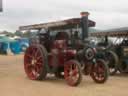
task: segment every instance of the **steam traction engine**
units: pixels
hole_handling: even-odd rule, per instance
[[[110,37],[113,38],[111,37],[115,38],[114,43],[110,46],[108,47],[110,48],[104,48],[107,50],[103,50],[102,53],[105,53],[105,58],[108,63],[109,68],[110,72],[111,75],[115,75],[116,72],[119,71],[122,73],[127,73],[128,71],[128,37],[127,39],[128,35],[128,30],[126,29],[118,29],[116,30],[109,30],[105,32],[101,32],[91,33],[91,35],[95,37],[100,37],[101,39],[101,37],[106,39],[104,43],[106,45],[110,45],[108,41],[109,36]],[[104,47],[106,47],[105,45]]]
[[[26,51],[24,57],[24,65],[25,71],[28,77],[33,80],[41,80],[46,78],[47,73],[54,73],[56,77],[64,77],[68,84],[72,86],[76,86],[81,83],[82,77],[81,69],[82,70],[81,66],[84,67],[81,65],[85,65],[86,61],[90,61],[88,63],[93,60],[94,55],[92,51],[94,51],[89,49],[87,52],[85,49],[84,38],[89,35],[84,32],[89,31],[85,29],[88,27],[88,24],[90,27],[95,25],[96,24],[92,21],[86,22],[88,21],[86,17],[82,18],[84,19],[79,18],[75,18],[61,21],[48,23],[40,24],[26,26],[22,26],[18,29],[23,30],[38,30],[39,32],[38,31],[39,42],[33,43],[32,43]],[[91,75],[96,82],[99,81],[98,83],[102,83],[106,81],[107,80],[107,76],[105,75],[107,72],[107,70],[104,62],[97,63],[91,62],[92,63],[91,67],[88,68],[89,70],[90,71],[88,72],[93,74]],[[77,40],[74,35],[73,29],[79,28],[82,27],[83,29],[81,35],[83,35],[82,39]],[[91,59],[87,60],[85,60],[85,54],[82,54],[85,53],[89,57],[91,57]],[[58,31],[59,30],[68,30],[68,32]],[[85,67],[82,69],[85,69],[88,67],[83,66]],[[81,41],[77,43],[76,44],[77,41]],[[86,48],[91,48],[89,47],[88,47]],[[80,57],[81,55],[82,57],[82,58]],[[96,62],[98,61],[96,60],[95,60]],[[91,69],[92,72],[90,72]],[[102,65],[103,63],[103,67]]]

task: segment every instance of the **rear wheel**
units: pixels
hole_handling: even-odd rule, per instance
[[[64,66],[64,77],[67,82],[70,86],[75,86],[79,85],[82,79],[82,74],[81,70],[80,63],[75,60],[69,60],[71,61],[67,61]]]
[[[25,53],[24,58],[24,68],[27,75],[29,79],[34,80],[41,80],[45,78],[47,73],[46,69],[45,64],[47,64],[47,55],[45,51],[46,51],[44,47],[40,45],[32,45],[28,47]]]
[[[120,63],[118,65],[118,69],[120,73],[126,73],[127,71],[127,60],[120,60]]]
[[[110,76],[111,75],[113,75],[117,72],[118,68],[119,59],[115,52],[111,51],[108,51],[106,54],[106,56],[109,61],[108,65],[109,69]]]
[[[92,71],[90,75],[91,75],[92,79],[97,83],[103,83],[107,81],[109,74],[108,67],[106,63],[103,61],[105,60],[99,59],[96,61],[96,65],[95,63],[93,67],[92,66]]]

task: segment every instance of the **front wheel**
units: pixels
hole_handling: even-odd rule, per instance
[[[99,59],[97,61],[96,59],[96,64],[93,65],[92,69],[91,74],[90,74],[93,80],[97,83],[105,83],[107,81],[109,74],[109,70],[107,64],[103,61],[105,60]]]
[[[75,86],[79,85],[82,79],[82,74],[81,70],[80,63],[75,60],[71,60],[67,61],[64,65],[64,77],[67,82],[70,86]]]

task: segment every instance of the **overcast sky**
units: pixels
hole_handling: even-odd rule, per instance
[[[121,27],[128,27],[128,0],[3,0],[3,11],[4,12],[0,13],[0,31],[3,30],[13,31],[17,30],[20,25],[35,24],[51,21],[59,20],[73,17],[77,17],[81,16],[78,14],[82,11],[89,11],[90,13],[89,19],[96,21],[96,28],[101,29],[107,29]]]

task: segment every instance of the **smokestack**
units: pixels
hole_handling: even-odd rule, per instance
[[[87,12],[82,12],[80,13],[81,15],[81,22],[82,34],[82,40],[86,39],[87,37],[88,39],[88,17],[89,13]]]

